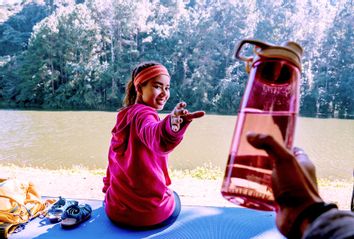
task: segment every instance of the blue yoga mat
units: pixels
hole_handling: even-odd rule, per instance
[[[48,220],[37,218],[28,223],[22,231],[10,235],[10,239],[82,239],[96,238],[109,239],[115,239],[119,238],[126,239],[151,238],[158,239],[206,239],[210,238],[215,239],[225,239],[270,238],[272,239],[283,238],[276,228],[275,223],[275,214],[272,212],[264,212],[242,208],[191,206],[182,205],[182,210],[176,222],[169,226],[157,229],[146,231],[137,231],[121,228],[115,225],[107,218],[102,205],[102,201],[96,200],[79,200],[80,203],[87,203],[91,205],[93,210],[91,218],[74,229],[62,229],[59,223],[55,224],[50,224]]]

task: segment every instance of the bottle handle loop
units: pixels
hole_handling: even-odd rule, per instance
[[[235,56],[236,58],[247,62],[247,61],[251,61],[253,58],[249,56],[244,56],[240,54],[243,46],[246,44],[252,44],[256,46],[256,48],[259,48],[264,49],[269,47],[272,46],[272,45],[265,43],[261,41],[249,39],[243,39],[238,45],[236,49]],[[255,48],[254,51],[257,55],[257,52]]]
[[[249,75],[251,68],[251,66],[253,61],[253,57],[251,56],[244,56],[240,54],[243,46],[246,44],[251,44],[255,45],[253,52],[256,54],[258,54],[258,50],[261,49],[261,50],[267,48],[271,46],[270,44],[265,43],[261,41],[250,39],[243,39],[238,45],[236,49],[237,49],[235,53],[235,57],[240,60],[245,61],[245,65],[246,71]]]

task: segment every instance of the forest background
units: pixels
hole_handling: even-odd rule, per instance
[[[301,101],[300,112],[302,116],[317,117],[354,118],[353,33],[353,0],[256,0],[250,1],[232,0],[89,0],[16,0],[10,1],[2,0],[0,4],[0,108],[28,108],[58,110],[117,110],[121,105],[126,83],[129,79],[132,70],[140,61],[151,60],[159,61],[167,66],[172,76],[171,87],[171,97],[165,109],[170,111],[179,100],[187,101],[190,110],[205,109],[208,113],[227,114],[236,114],[247,79],[243,62],[234,59],[235,45],[243,39],[250,38],[266,41],[277,45],[289,40],[298,42],[304,49],[301,90]]]

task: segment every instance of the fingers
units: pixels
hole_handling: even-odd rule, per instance
[[[176,116],[182,116],[188,114],[188,110],[185,109],[186,105],[186,103],[185,102],[181,102],[177,104],[173,111],[173,115]]]
[[[172,125],[171,128],[173,132],[178,132],[179,130],[179,126],[177,125]]]
[[[316,187],[317,189],[317,183],[316,170],[314,165],[309,158],[305,151],[300,148],[296,147],[293,148],[293,153],[300,165],[303,169],[305,173],[307,173]]]
[[[185,102],[179,102],[174,109],[171,114],[171,127],[172,131],[177,132],[179,131],[180,127],[180,125],[183,121],[184,120],[180,117],[186,114],[188,114],[188,111],[183,108],[187,105],[186,104]]]
[[[306,173],[308,173],[312,180],[317,186],[316,180],[315,167],[308,157],[306,153],[300,148],[294,146],[293,154],[283,146],[275,140],[272,136],[268,135],[252,133],[247,134],[247,138],[250,144],[259,149],[263,149],[277,161],[277,164],[283,163],[287,164],[291,164],[291,162],[294,162],[294,155],[299,165],[303,168]]]
[[[176,132],[179,131],[180,127],[180,125],[183,121],[183,119],[178,116],[175,116],[171,115],[171,127],[172,131]]]
[[[317,186],[317,182],[316,178],[315,167],[308,157],[306,153],[301,149],[297,147],[294,147],[293,152],[291,152],[273,138],[272,136],[263,134],[249,133],[247,136],[249,143],[256,148],[265,150],[275,161],[276,166],[280,171],[283,167],[285,169],[297,167],[294,165],[300,165],[304,172],[309,176],[313,183]]]
[[[289,162],[289,158],[291,162],[292,160],[293,162],[293,156],[285,147],[275,140],[272,136],[264,134],[257,134],[252,132],[247,134],[247,139],[250,144],[256,148],[265,150],[268,154],[269,155],[273,157],[275,161],[278,161],[275,163],[283,163],[285,160],[285,163]]]
[[[203,111],[198,111],[191,113],[191,115],[193,119],[196,118],[200,118],[204,116],[205,114],[205,112]]]
[[[276,177],[276,181],[273,186],[273,191],[276,197],[280,195],[284,192],[288,193],[289,189],[293,188],[293,191],[303,192],[303,195],[310,194],[318,196],[315,169],[313,164],[303,150],[299,148],[294,148],[293,153],[288,150],[281,144],[275,140],[272,136],[263,134],[249,133],[247,137],[250,144],[259,149],[265,150],[270,157],[272,157],[275,163],[274,174]],[[291,172],[292,177],[289,177],[289,172]],[[303,188],[300,191],[299,188]]]
[[[189,113],[184,117],[186,121],[190,121],[196,118],[200,118],[204,116],[205,114],[205,112],[203,111],[195,111],[197,112]]]
[[[172,117],[171,120],[171,124],[174,125],[181,124],[183,121],[183,119],[179,117]]]
[[[250,144],[256,148],[265,150],[270,157],[274,159],[274,167],[272,173],[272,189],[275,200],[279,206],[276,217],[276,224],[283,235],[288,235],[291,230],[293,223],[301,212],[310,205],[323,201],[319,195],[316,183],[315,168],[304,151],[299,148],[294,148],[292,152],[287,149],[281,142],[277,142],[272,136],[263,134],[249,133],[247,135],[247,139]]]
[[[198,111],[191,113],[186,109],[185,108],[187,104],[184,102],[179,102],[174,109],[171,114],[171,127],[172,131],[176,132],[181,128],[181,124],[184,122],[188,122],[193,120],[193,119],[202,117],[206,114],[205,113],[204,111]]]
[[[317,189],[315,170],[315,168],[303,150],[296,148],[294,150],[294,154],[287,149],[280,143],[275,140],[272,136],[263,134],[250,133],[246,135],[250,144],[259,149],[265,150],[270,157],[273,158],[275,164],[274,173],[280,181],[272,186],[275,186],[274,190],[275,196],[282,193],[282,191],[287,191],[290,187],[296,188],[302,184],[313,185],[313,189]],[[289,172],[291,172],[293,178],[289,178]]]

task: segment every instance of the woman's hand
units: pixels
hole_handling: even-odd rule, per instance
[[[191,113],[186,109],[185,110],[186,104],[185,102],[180,102],[180,104],[179,102],[171,113],[171,127],[172,131],[177,132],[179,131],[183,122],[189,122],[193,120],[195,118],[199,118],[205,115],[205,112],[203,111],[198,111]]]
[[[272,187],[275,200],[279,207],[278,211],[276,213],[276,224],[282,234],[288,236],[294,222],[302,211],[311,205],[319,202],[323,202],[318,192],[315,172],[315,168],[304,151],[298,148],[294,148],[293,152],[291,152],[269,135],[262,134],[248,133],[247,138],[249,143],[256,148],[265,150],[274,161],[274,166],[272,174]],[[306,220],[298,229],[301,234],[307,228]]]

